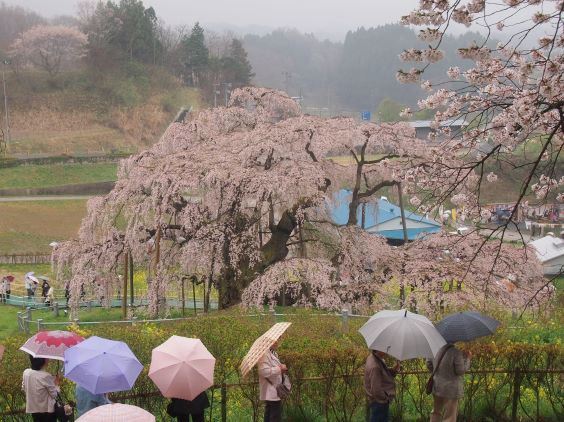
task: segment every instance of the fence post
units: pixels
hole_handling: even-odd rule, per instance
[[[80,322],[78,318],[75,318],[73,321],[76,326],[78,327]]]
[[[37,322],[37,327],[38,331],[41,331],[42,329],[42,325],[43,319],[38,319]]]
[[[53,313],[57,318],[59,315],[59,306],[58,302],[54,302],[53,305]]]
[[[349,313],[347,309],[343,309],[341,314],[342,330],[345,333],[349,331]]]
[[[87,310],[89,313],[92,309],[92,301],[90,300],[88,300],[86,304],[87,306]]]
[[[17,312],[18,330],[21,331],[19,332],[24,331],[22,319],[23,319],[23,313],[20,311]]]
[[[521,370],[518,366],[514,372],[513,394],[512,399],[512,405],[511,422],[517,422],[517,412],[520,396],[521,378],[522,380]]]
[[[225,384],[224,382],[221,386],[221,420],[222,422],[226,422],[227,420],[227,389]]]
[[[31,307],[26,307],[26,317],[28,320],[32,320],[32,311]]]
[[[274,308],[272,306],[269,310],[269,313],[273,324],[277,323],[276,322],[276,313]]]
[[[134,315],[131,319],[131,325],[134,326],[137,320],[137,317],[135,316]]]

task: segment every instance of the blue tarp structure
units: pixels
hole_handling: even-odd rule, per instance
[[[377,199],[368,203],[360,205],[357,210],[357,222],[358,226],[362,226],[362,215],[364,206],[364,228],[368,231],[380,235],[388,239],[399,240],[404,239],[400,208],[385,199]],[[435,221],[409,211],[405,211],[408,240],[414,240],[423,235],[430,233],[436,233],[440,231],[441,225]],[[351,195],[351,191],[347,190],[341,190],[335,196],[333,202],[327,204],[332,219],[336,224],[343,225],[347,223],[349,215],[349,204]]]

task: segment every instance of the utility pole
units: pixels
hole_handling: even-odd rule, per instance
[[[292,73],[287,71],[285,71],[281,73],[284,77],[284,85],[286,94],[290,95],[289,94],[289,87],[290,81],[292,78]]]
[[[214,90],[214,108],[218,107],[217,106],[217,96],[220,95],[220,84],[214,84],[213,88]]]
[[[11,140],[10,130],[9,123],[8,100],[7,96],[6,83],[5,74],[6,66],[10,64],[9,60],[4,60],[3,63],[2,77],[3,81],[4,104],[5,117],[5,126],[6,138],[5,143],[7,148]]]
[[[229,95],[231,91],[232,85],[232,83],[223,83],[224,87],[225,103],[225,107],[229,106],[228,105]]]

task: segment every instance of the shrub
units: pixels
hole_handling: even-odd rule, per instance
[[[367,353],[363,338],[356,332],[363,320],[350,320],[350,332],[342,333],[339,318],[300,311],[285,318],[294,323],[285,335],[279,351],[282,360],[288,365],[293,385],[292,393],[286,405],[289,420],[363,421],[365,413],[365,397],[362,379],[362,370]],[[507,420],[511,412],[511,399],[515,379],[512,373],[481,373],[498,368],[523,370],[518,417],[539,420],[561,420],[562,385],[558,374],[526,373],[532,369],[562,369],[563,355],[561,346],[554,344],[497,343],[487,340],[465,345],[473,354],[472,370],[479,370],[466,376],[466,394],[459,407],[466,420],[483,420],[487,414],[497,420]],[[174,334],[200,338],[216,358],[215,382],[217,386],[241,383],[238,365],[254,340],[272,324],[270,317],[245,315],[230,311],[190,319],[179,323],[123,325],[99,325],[86,328],[73,328],[84,336],[97,335],[126,342],[145,367],[131,392],[115,394],[113,399],[138,405],[165,419],[166,401],[156,393],[156,388],[147,375],[152,349]],[[425,420],[431,411],[431,398],[423,393],[428,374],[421,359],[402,363],[403,374],[397,377],[398,396],[392,407],[394,418],[406,420]],[[20,388],[21,374],[28,364],[25,354],[17,350],[26,339],[22,334],[5,340],[6,354],[0,368],[0,412],[21,409],[25,398]],[[263,406],[258,399],[258,386],[252,382],[239,386],[227,386],[227,420],[259,420]],[[221,399],[220,388],[210,391],[213,420],[221,420]],[[72,398],[73,386],[67,380],[62,387],[66,398]],[[256,372],[245,381],[254,381]]]

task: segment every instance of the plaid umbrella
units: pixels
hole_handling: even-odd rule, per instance
[[[291,324],[290,322],[281,322],[274,325],[254,342],[249,351],[244,358],[240,366],[240,370],[244,378],[258,362],[267,350],[278,340]]]
[[[34,357],[52,359],[63,361],[65,350],[83,341],[85,339],[74,332],[58,330],[52,331],[41,331],[37,333],[29,339],[26,342],[20,349]]]
[[[145,410],[135,406],[117,403],[113,403],[94,408],[77,419],[77,422],[101,422],[99,421],[108,422],[155,422],[155,416],[146,411]]]
[[[449,315],[437,323],[436,327],[447,342],[452,343],[460,341],[471,341],[475,339],[493,334],[500,324],[500,322],[494,319],[474,311],[467,311]]]

